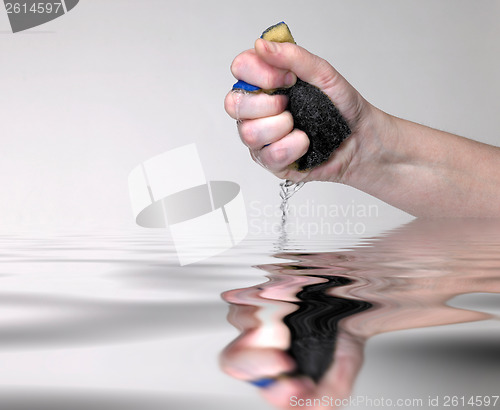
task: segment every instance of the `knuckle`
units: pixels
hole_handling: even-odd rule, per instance
[[[239,73],[241,72],[241,69],[244,64],[243,59],[244,61],[244,56],[245,55],[241,54],[237,56],[236,56],[234,60],[232,62],[230,68],[232,74],[237,78]]]
[[[288,150],[285,148],[281,146],[274,147],[271,145],[269,152],[269,159],[271,163],[279,166],[285,164],[288,158]]]
[[[290,111],[285,111],[280,115],[282,115],[285,123],[286,123],[287,129],[289,132],[292,131],[292,130],[294,126],[294,120],[292,115]]]
[[[276,77],[275,73],[271,70],[267,70],[266,73],[265,87],[266,89],[270,89],[275,88]]]
[[[303,49],[299,46],[295,44],[290,43],[286,43],[285,47],[283,47],[284,53],[286,54],[286,58],[290,61],[301,61],[304,57]]]
[[[287,102],[287,97],[280,95],[274,95],[271,101],[271,108],[273,112],[280,113],[284,112],[286,108]]]
[[[255,56],[253,50],[246,50],[235,57],[232,62],[230,68],[233,75],[237,78],[244,70],[248,65],[252,64]]]
[[[322,59],[318,59],[316,67],[316,76],[318,84],[320,84],[320,88],[329,88],[333,87],[338,78],[335,71],[331,65],[327,61]]]
[[[252,148],[257,148],[258,140],[258,136],[256,131],[255,128],[252,123],[248,121],[245,121],[241,123],[239,128],[240,132],[240,136],[243,142],[247,147]]]
[[[265,81],[266,83],[265,88],[268,89],[272,89],[281,87],[283,84],[283,75],[279,72],[275,70],[271,69],[268,69],[266,73]]]

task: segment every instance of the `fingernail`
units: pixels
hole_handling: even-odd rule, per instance
[[[263,378],[254,381],[250,381],[251,384],[259,388],[266,388],[270,386],[276,382],[276,379],[272,378]]]
[[[296,82],[296,75],[292,72],[288,72],[285,76],[285,86],[289,87],[294,85]]]

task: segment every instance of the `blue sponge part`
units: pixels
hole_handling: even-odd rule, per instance
[[[261,90],[260,88],[250,84],[244,81],[240,80],[234,84],[232,89],[235,90],[241,90],[249,92],[255,92]]]
[[[250,381],[250,383],[257,387],[262,388],[266,388],[270,386],[276,382],[276,379],[272,378],[263,378],[261,379],[253,381]]]

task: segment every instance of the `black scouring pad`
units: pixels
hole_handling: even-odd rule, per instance
[[[298,170],[307,170],[315,167],[328,160],[332,152],[339,147],[342,142],[350,135],[351,131],[347,123],[328,96],[316,87],[299,79],[292,88],[276,90],[274,94],[284,94],[289,97],[288,108],[294,120],[294,127],[303,131],[308,135],[310,142],[309,148],[305,155],[298,159],[296,162]]]
[[[291,334],[291,340],[288,353],[296,362],[296,374],[308,376],[317,383],[333,363],[340,320],[355,314],[360,313],[372,307],[372,304],[367,301],[348,299],[328,295],[327,292],[330,288],[344,286],[350,284],[351,280],[343,277],[322,275],[311,275],[311,276],[325,279],[325,282],[306,286],[296,295],[299,301],[295,303],[299,308],[282,319],[289,329]]]
[[[287,110],[291,111],[294,121],[294,127],[303,131],[309,136],[310,144],[307,153],[296,161],[296,166],[299,171],[309,170],[327,161],[330,156],[351,133],[349,126],[329,97],[318,88],[299,79],[296,84],[291,88],[268,91],[264,91],[271,94],[280,94],[287,95],[289,99]],[[261,37],[265,40],[279,42],[295,42],[287,25],[281,22],[265,30]],[[232,88],[249,92],[262,91],[257,87],[248,84],[239,80]]]

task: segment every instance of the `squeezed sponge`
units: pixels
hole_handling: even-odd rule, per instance
[[[309,138],[310,142],[308,150],[304,155],[295,162],[296,166],[299,171],[311,169],[327,161],[334,150],[338,148],[343,141],[349,136],[351,132],[347,123],[328,96],[316,87],[297,78],[296,84],[292,88],[276,90],[273,94],[284,94],[288,96],[289,100],[287,108],[290,112],[294,120],[294,127],[305,132]]]
[[[272,26],[267,29],[262,33],[261,38],[268,41],[279,42],[284,43],[282,42],[287,42],[296,44],[294,39],[288,26],[283,21],[277,24]]]
[[[289,99],[287,108],[290,112],[294,120],[294,127],[303,131],[309,136],[310,144],[307,152],[294,163],[298,171],[305,171],[318,166],[327,161],[332,153],[351,133],[349,126],[329,97],[318,88],[308,83],[298,79],[295,85],[289,88],[270,91],[263,90],[273,95],[278,94],[287,95]],[[261,36],[264,40],[276,42],[285,42],[296,43],[287,25],[282,22],[266,29]],[[260,91],[260,89],[239,80],[232,89],[254,92]]]

